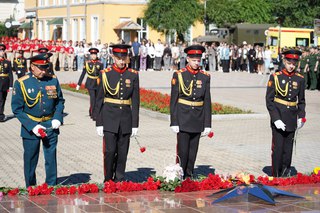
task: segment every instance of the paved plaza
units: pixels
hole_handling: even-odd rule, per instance
[[[201,139],[195,170],[196,174],[205,175],[211,172],[218,174],[233,174],[243,171],[256,175],[263,175],[270,169],[271,159],[271,131],[264,98],[268,76],[244,73],[224,73],[214,72],[211,76],[211,89],[212,101],[239,107],[243,109],[252,110],[255,114],[237,116],[233,115],[213,116],[212,124],[215,135],[213,139],[205,138]],[[89,96],[64,91],[66,115],[59,138],[57,158],[58,162],[58,176],[60,182],[69,183],[77,183],[85,181],[97,182],[101,183],[103,179],[102,158],[102,138],[97,135],[95,129],[95,123],[88,117]],[[164,167],[175,162],[176,142],[176,135],[170,130],[168,116],[162,115],[141,109],[138,141],[147,148],[146,152],[140,153],[139,148],[134,140],[131,141],[126,170],[126,179],[134,181],[143,181],[152,174],[162,175]],[[0,186],[9,186],[13,187],[24,186],[23,167],[23,154],[22,141],[20,137],[20,124],[18,120],[12,117],[11,106],[11,93],[7,100],[5,112],[9,120],[0,124],[1,151],[0,160]],[[293,165],[298,172],[309,173],[320,164],[320,157],[318,149],[320,138],[319,126],[320,114],[320,91],[306,91],[307,111],[307,123],[299,132],[297,143],[293,156]],[[157,90],[166,93],[170,93],[170,80],[173,72],[141,72],[140,77],[140,87]],[[77,82],[81,72],[56,72],[61,83]],[[43,183],[45,179],[43,153],[41,153],[37,170],[38,184]]]

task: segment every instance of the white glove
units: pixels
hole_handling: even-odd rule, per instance
[[[212,128],[206,127],[202,133],[201,135],[204,136],[206,136],[210,133],[211,129]]]
[[[13,87],[9,87],[9,91],[12,91],[13,89]]]
[[[55,119],[53,119],[52,122],[52,129],[57,129],[61,126],[61,122],[59,120]]]
[[[285,127],[286,125],[280,120],[278,120],[274,122],[275,125],[277,129],[283,129],[281,130],[285,131]]]
[[[39,129],[45,129],[43,130],[47,129],[43,126],[38,124],[38,125],[35,126],[32,130],[32,131],[36,136],[40,137],[40,134],[38,132]]]
[[[132,128],[132,132],[131,137],[136,136],[137,136],[138,130],[138,128]]]
[[[80,85],[77,85],[76,88],[76,90],[79,90],[80,89]]]
[[[170,127],[174,133],[179,133],[179,126],[172,126]]]
[[[103,131],[103,126],[97,126],[96,129],[96,131],[98,135],[99,136],[103,137],[104,136]]]
[[[304,126],[304,122],[302,122],[302,118],[299,118],[297,121],[297,128],[299,129],[303,127]]]

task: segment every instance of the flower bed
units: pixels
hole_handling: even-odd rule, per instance
[[[100,192],[109,193],[125,192],[140,191],[146,190],[147,191],[159,190],[166,191],[173,191],[177,193],[184,192],[225,189],[242,184],[258,183],[270,186],[284,186],[302,184],[313,184],[320,183],[320,171],[316,174],[306,175],[299,173],[295,176],[284,178],[276,178],[265,176],[260,176],[256,179],[253,175],[241,173],[233,177],[231,176],[224,177],[219,175],[211,174],[204,178],[199,180],[194,180],[188,179],[181,181],[177,180],[166,182],[164,177],[149,177],[144,183],[135,183],[130,181],[118,182],[108,181],[103,184],[90,183],[86,183],[78,185],[65,186],[59,185],[53,187],[46,184],[44,184],[37,186],[25,188],[12,188],[0,187],[0,200],[4,195],[13,196],[20,194],[21,195],[27,195],[31,196],[55,194],[56,195],[77,194],[92,193],[96,193]]]
[[[149,109],[153,111],[157,111],[162,113],[169,114],[170,112],[170,95],[161,93],[156,91],[140,88],[140,103],[141,107]],[[251,111],[239,109],[239,108],[231,106],[219,104],[220,103],[212,103],[212,114],[245,114],[252,113]],[[88,94],[88,92],[85,88],[83,84],[81,86],[79,90],[77,91],[76,88],[77,84],[73,83],[68,83],[70,84],[61,84],[62,89],[66,89],[74,92],[79,92],[83,94]]]

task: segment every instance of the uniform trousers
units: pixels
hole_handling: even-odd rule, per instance
[[[179,156],[180,164],[183,170],[184,174],[184,178],[191,177],[192,177],[195,163],[198,150],[199,142],[200,137],[201,133],[192,133],[180,131],[177,135],[177,139],[178,143],[177,144],[177,155]]]
[[[292,159],[292,155],[294,136],[295,132],[287,132],[280,130],[275,127],[272,127],[272,175],[275,177],[285,176],[289,175]]]
[[[0,91],[0,121],[3,121],[5,118],[4,111],[6,98],[7,96],[7,91]]]
[[[317,74],[318,73],[314,72],[315,67],[311,66],[310,66],[309,70],[310,82],[310,90],[315,90],[317,87]]]
[[[117,182],[119,181],[123,181],[124,179],[126,164],[130,141],[130,133],[128,134],[122,134],[122,131],[120,126],[118,133],[114,133],[106,131],[104,131],[103,151],[104,165],[104,175],[105,177],[104,182],[111,180],[113,180]]]
[[[89,114],[91,118],[92,116],[92,111],[93,111],[95,107],[95,103],[97,91],[96,89],[88,89],[89,94],[90,98],[90,103]]]
[[[31,139],[23,138],[24,158],[24,172],[26,187],[36,185],[36,173],[35,173],[38,161],[40,148],[40,139]],[[57,183],[57,165],[56,152],[56,148],[58,141],[58,136],[53,136],[43,138],[42,140],[44,156],[45,161],[46,183],[51,186],[55,186]]]

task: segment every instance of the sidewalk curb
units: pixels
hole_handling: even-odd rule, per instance
[[[267,119],[269,117],[268,114],[222,114],[220,115],[212,115],[212,120],[214,121],[233,120],[248,120],[252,119],[257,120]],[[170,115],[165,114],[150,110],[142,108],[140,108],[140,114],[148,116],[153,118],[158,119],[165,121],[170,121]],[[76,92],[73,92],[62,88],[63,94],[67,94],[72,96],[85,99],[89,99],[89,97],[88,95]]]

